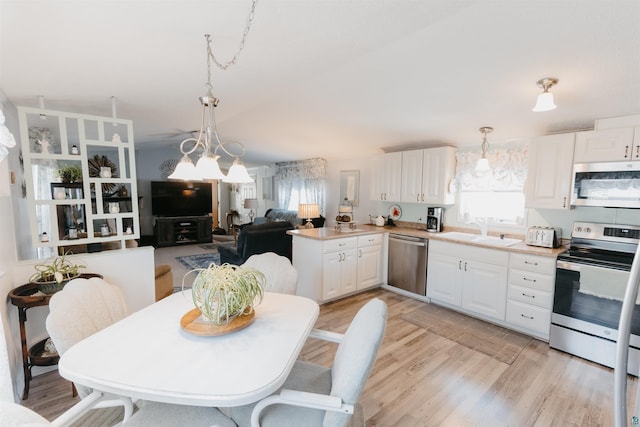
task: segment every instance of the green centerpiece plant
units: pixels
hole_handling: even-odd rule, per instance
[[[80,276],[80,271],[86,267],[85,265],[72,263],[68,258],[66,254],[52,258],[47,261],[34,266],[36,271],[29,279],[29,283],[34,283],[38,285],[39,290],[47,294],[52,294],[62,289],[67,282]]]
[[[206,268],[191,270],[188,274],[198,272],[192,286],[192,296],[194,304],[201,312],[203,317],[213,325],[225,325],[240,315],[248,315],[253,313],[254,306],[260,303],[264,295],[265,279],[264,274],[254,268],[237,266],[229,264],[216,265],[212,263]]]

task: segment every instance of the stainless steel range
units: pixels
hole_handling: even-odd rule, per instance
[[[615,366],[616,350],[620,313],[633,258],[640,239],[640,227],[598,223],[576,222],[573,227],[569,251],[558,256],[557,263],[554,300],[550,333],[550,346],[555,348],[610,367]],[[640,307],[637,300],[634,311],[631,330],[628,372],[638,376],[640,364]]]

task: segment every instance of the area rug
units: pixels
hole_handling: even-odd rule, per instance
[[[210,243],[204,244],[199,245],[201,248],[209,250],[218,250],[216,249],[220,246],[230,247],[228,246],[235,246],[235,242],[232,240],[228,241],[219,241],[214,243]]]
[[[513,363],[532,338],[499,326],[461,314],[449,309],[432,304],[428,304],[401,316],[402,319],[473,350],[475,350],[494,358],[509,365]]]
[[[220,254],[217,252],[212,252],[210,253],[198,254],[194,255],[175,257],[176,261],[177,261],[184,266],[189,270],[199,268],[206,268],[212,263],[219,265],[220,263]]]

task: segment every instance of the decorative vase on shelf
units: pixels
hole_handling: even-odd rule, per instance
[[[125,185],[123,184],[122,183],[117,193],[118,196],[121,197],[127,197],[128,195],[128,191]]]

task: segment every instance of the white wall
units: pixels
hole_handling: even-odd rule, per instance
[[[8,301],[6,296],[15,286],[12,279],[17,258],[14,231],[14,221],[10,179],[9,158],[0,162],[0,293],[4,298],[5,303],[0,305],[0,401],[15,401],[15,392],[17,385],[15,373],[21,370],[21,355],[19,346],[20,342],[16,327],[17,321],[17,311]],[[4,93],[0,91],[0,104],[6,119],[5,123],[18,142],[19,138],[17,122],[17,112],[13,106],[7,102]],[[10,150],[10,156],[17,158],[17,146]]]

